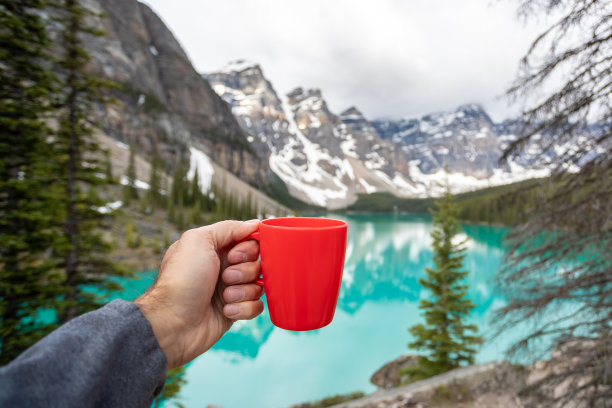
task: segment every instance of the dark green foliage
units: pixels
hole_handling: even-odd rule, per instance
[[[130,248],[139,248],[142,244],[142,238],[139,229],[135,227],[132,221],[128,220],[126,224],[126,245]]]
[[[155,236],[153,242],[153,252],[156,254],[161,254],[162,252],[161,241],[159,237],[160,236]]]
[[[110,152],[108,150],[104,150],[104,154],[105,158],[104,167],[106,180],[110,183],[114,184],[115,182],[113,175],[112,164],[110,156]]]
[[[522,223],[506,236],[506,259],[497,275],[497,283],[506,302],[494,317],[502,336],[505,331],[521,335],[509,351],[531,359],[546,358],[548,368],[520,393],[524,406],[567,406],[608,407],[612,399],[612,245],[612,106],[610,99],[612,80],[612,2],[603,0],[521,0],[518,7],[522,16],[548,22],[523,55],[518,75],[506,95],[521,102],[523,130],[504,152],[504,157],[513,158],[537,146],[542,153],[535,157],[552,171],[551,183],[542,183],[538,199],[534,206],[524,213]],[[572,146],[558,150],[558,146]]]
[[[507,185],[488,188],[471,192],[454,195],[454,201],[458,208],[458,218],[464,221],[480,222],[496,224],[515,225],[519,220],[519,215],[522,211],[532,207],[539,198],[540,193],[537,187],[540,180],[529,180]],[[367,195],[359,195],[357,202],[347,208],[347,211],[368,212],[387,212],[426,213],[435,202],[435,198],[411,199],[404,199],[396,197],[389,193],[375,193]]]
[[[390,193],[374,193],[370,194],[359,194],[357,201],[345,209],[348,211],[363,212],[376,212],[387,213],[396,211],[400,212],[415,213],[426,213],[435,200],[430,198],[422,199],[407,199],[399,198]]]
[[[102,231],[110,226],[110,216],[97,210],[106,203],[95,193],[99,187],[109,183],[98,175],[103,174],[100,148],[92,134],[91,122],[94,105],[106,102],[99,91],[109,85],[104,81],[93,76],[85,70],[90,58],[83,45],[84,37],[102,34],[85,24],[86,18],[97,17],[75,0],[64,0],[59,11],[59,19],[63,26],[59,39],[59,56],[57,62],[61,82],[56,101],[59,113],[59,126],[53,146],[56,156],[55,184],[62,192],[62,207],[58,212],[58,224],[63,233],[58,236],[54,253],[59,261],[63,273],[62,292],[57,306],[59,321],[64,322],[80,314],[97,308],[104,298],[83,288],[94,286],[101,291],[116,289],[116,283],[111,283],[106,277],[124,272],[109,260],[110,244],[103,239]]]
[[[184,406],[179,402],[174,400],[179,399],[180,388],[187,383],[185,376],[186,369],[184,365],[173,369],[167,372],[166,381],[163,389],[159,396],[155,400],[154,407],[164,406],[168,406],[168,402],[172,401],[176,407],[180,408]]]
[[[257,207],[250,193],[244,200],[239,200],[235,194],[227,191],[224,187],[213,185],[212,191],[202,192],[199,179],[199,174],[196,169],[192,177],[188,177],[187,167],[184,160],[180,160],[175,169],[171,190],[167,198],[166,208],[168,220],[176,225],[179,230],[227,219],[247,220],[257,218]]]
[[[418,364],[405,369],[411,380],[427,378],[473,362],[476,351],[475,346],[482,343],[482,338],[475,335],[479,329],[474,325],[465,323],[466,318],[475,306],[466,296],[468,286],[462,282],[469,272],[463,270],[463,260],[465,256],[465,248],[462,243],[455,241],[461,230],[457,217],[458,212],[448,188],[445,195],[436,202],[437,209],[433,212],[433,230],[431,234],[433,241],[434,260],[435,268],[426,268],[427,279],[419,279],[419,283],[431,292],[431,298],[421,300],[419,308],[423,310],[426,324],[417,324],[409,329],[416,340],[408,345],[417,350],[424,350],[428,355],[419,357]]]
[[[6,364],[51,329],[53,325],[44,325],[35,318],[38,309],[49,307],[49,299],[56,295],[56,288],[52,283],[57,277],[54,262],[44,254],[51,243],[54,235],[50,229],[53,219],[54,191],[50,189],[49,164],[53,159],[53,154],[47,147],[46,140],[51,131],[43,121],[51,109],[50,100],[55,90],[55,77],[47,66],[49,41],[39,14],[48,2],[39,0],[0,0],[0,287],[0,365]]]
[[[151,162],[149,181],[150,187],[147,194],[147,200],[150,207],[153,208],[160,207],[164,205],[164,201],[161,193],[163,172],[162,171],[162,164],[161,159],[154,146]]]

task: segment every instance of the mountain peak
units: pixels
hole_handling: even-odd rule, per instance
[[[471,113],[485,113],[483,106],[477,103],[467,103],[469,104],[464,104],[459,106],[455,111],[456,112],[462,112],[470,114]]]
[[[287,94],[289,104],[294,105],[298,104],[309,99],[313,102],[317,102],[317,105],[324,103],[322,95],[321,90],[316,88],[305,90],[301,87],[298,87],[293,90]]]
[[[355,115],[363,117],[363,115],[361,111],[357,108],[354,106],[350,106],[350,107],[344,110],[340,115],[343,116]]]
[[[493,122],[485,110],[482,105],[475,103],[471,103],[469,104],[465,104],[460,106],[456,109],[454,113],[460,117],[464,117],[475,118],[480,119],[491,124],[492,126]]]
[[[340,118],[341,120],[346,122],[347,121],[353,122],[358,121],[363,121],[366,119],[365,118],[361,111],[354,106],[351,106],[345,110],[340,114]]]
[[[222,73],[232,73],[236,72],[239,73],[249,69],[256,69],[261,71],[260,65],[254,62],[243,59],[239,59],[234,61],[231,61],[222,68],[219,72]]]
[[[321,98],[322,96],[321,90],[317,88],[313,88],[306,90],[305,90],[301,87],[297,87],[288,93],[287,94],[287,98],[288,96],[291,100],[292,98],[299,99],[304,99],[310,97],[316,97]]]

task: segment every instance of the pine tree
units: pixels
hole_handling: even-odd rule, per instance
[[[504,158],[515,158],[532,151],[539,152],[531,157],[551,171],[551,177],[534,184],[528,197],[532,205],[519,213],[519,226],[505,236],[506,257],[496,279],[506,303],[494,314],[499,336],[508,331],[519,335],[509,351],[512,357],[533,357],[533,350],[547,356],[546,369],[520,392],[524,406],[571,406],[610,407],[612,399],[612,107],[611,99],[612,75],[612,3],[608,0],[522,0],[516,3],[520,15],[546,24],[527,49],[522,59],[515,81],[507,91],[507,97],[520,103],[522,129],[504,151]],[[557,146],[568,146],[557,151]]]
[[[193,178],[191,184],[191,191],[190,204],[195,204],[197,200],[198,201],[201,201],[202,192],[201,191],[199,183],[199,175],[197,166],[196,166]]]
[[[185,203],[185,190],[187,190],[186,181],[186,175],[185,166],[183,160],[180,160],[177,165],[174,172],[171,193],[170,195],[176,207],[182,207]]]
[[[50,44],[40,14],[47,3],[42,0],[0,0],[0,102],[0,366],[7,363],[45,334],[53,326],[42,323],[36,316],[37,309],[49,307],[49,302],[56,294],[53,279],[54,264],[44,253],[54,237],[50,228],[55,202],[49,180],[49,164],[54,158],[46,143],[50,130],[42,120],[51,112],[50,98],[55,89],[56,77],[44,63],[50,58],[46,51]]]
[[[175,222],[175,217],[176,219],[174,200],[171,194],[170,193],[167,197],[166,216],[167,220],[172,223]]]
[[[164,230],[163,235],[163,244],[165,249],[167,249],[170,245],[170,240],[169,235],[167,230]]]
[[[151,208],[154,208],[158,206],[162,203],[160,189],[161,191],[161,181],[162,177],[161,170],[161,159],[159,156],[155,147],[153,147],[153,152],[151,162],[149,181],[148,202]]]
[[[112,163],[109,150],[104,150],[105,162],[104,164],[105,176],[108,182],[114,184],[115,182],[113,175],[112,164]]]
[[[453,201],[448,186],[444,196],[436,202],[437,210],[433,211],[434,219],[434,228],[431,234],[433,240],[434,260],[435,268],[426,268],[427,279],[419,279],[420,284],[431,291],[432,298],[421,300],[419,308],[423,310],[426,324],[418,324],[410,328],[410,332],[416,340],[408,345],[417,350],[425,350],[429,355],[419,357],[418,364],[405,370],[412,380],[427,378],[473,362],[476,351],[475,346],[482,343],[482,338],[475,335],[479,329],[474,325],[465,323],[466,318],[475,306],[466,296],[468,286],[462,282],[469,272],[463,270],[463,260],[465,256],[465,246],[455,241],[461,229],[457,216],[458,210]]]
[[[134,145],[132,141],[129,147],[129,157],[128,166],[126,174],[127,181],[126,185],[124,189],[124,201],[128,202],[133,199],[138,198],[138,192],[136,186],[136,181],[135,158]]]
[[[105,204],[97,197],[87,193],[108,182],[97,175],[101,172],[100,149],[92,134],[91,122],[94,104],[106,102],[100,92],[108,84],[86,72],[86,66],[90,57],[83,47],[83,36],[102,34],[86,25],[85,19],[93,14],[81,5],[79,0],[64,0],[60,12],[63,25],[59,42],[61,55],[58,59],[58,68],[62,77],[61,90],[57,102],[61,112],[55,147],[58,160],[57,183],[64,191],[65,208],[58,220],[64,232],[55,248],[64,272],[63,293],[57,306],[59,322],[64,322],[99,306],[102,300],[98,292],[117,288],[107,278],[111,275],[122,274],[122,270],[109,259],[110,244],[103,239],[101,231],[109,227],[109,215],[100,213],[97,209]],[[83,290],[85,286],[96,287],[98,293]]]

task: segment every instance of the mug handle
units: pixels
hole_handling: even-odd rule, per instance
[[[260,239],[260,231],[256,231],[248,235],[245,239],[244,239],[239,242],[239,243],[247,241],[252,239],[258,241],[259,243]],[[263,280],[264,279],[260,278],[252,282],[259,286],[263,287],[264,285]]]

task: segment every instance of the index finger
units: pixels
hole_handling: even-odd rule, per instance
[[[227,256],[227,261],[231,264],[235,264],[245,262],[254,261],[258,259],[259,255],[259,243],[255,240],[249,240],[240,243],[234,246],[229,252]]]
[[[208,227],[213,237],[215,248],[218,251],[227,246],[245,239],[252,233],[258,230],[259,220],[258,219],[243,222],[241,221],[223,221],[213,224]]]

